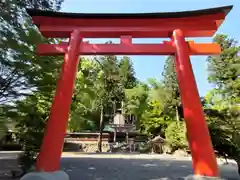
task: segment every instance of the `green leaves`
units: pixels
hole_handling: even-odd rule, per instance
[[[81,59],[81,67],[79,70],[75,86],[75,91],[73,99],[71,116],[69,124],[69,128],[74,131],[85,130],[95,130],[99,128],[100,112],[102,105],[104,109],[104,122],[110,122],[116,109],[121,108],[121,104],[125,97],[124,88],[131,86],[133,86],[136,80],[134,76],[134,72],[129,58],[125,57],[119,61],[115,56],[102,56],[100,57],[96,57],[92,59]],[[76,124],[80,125],[77,128]]]
[[[45,90],[42,86],[55,83],[56,78],[55,69],[59,67],[59,57],[38,57],[35,53],[35,46],[37,43],[50,42],[45,40],[38,31],[36,27],[33,25],[24,8],[28,7],[29,8],[35,7],[35,8],[52,10],[58,7],[62,2],[62,0],[41,1],[21,1],[11,0],[2,2],[0,6],[3,14],[1,18],[0,31],[1,37],[0,42],[0,66],[1,64],[0,79],[1,83],[0,90],[0,104],[6,103],[25,95],[26,94],[30,94],[33,89],[42,88],[41,90]],[[45,88],[48,92],[49,88]],[[45,82],[42,81],[49,81]]]
[[[56,82],[62,62],[62,57],[40,57],[36,55],[35,50],[36,44],[45,42],[49,43],[53,40],[47,40],[43,38],[37,29],[32,23],[30,18],[26,13],[25,8],[32,8],[48,10],[58,10],[63,0],[35,0],[31,1],[21,0],[8,0],[6,1],[0,1],[0,8],[1,13],[0,22],[1,20],[0,29],[0,83],[0,101],[1,111],[3,108],[3,116],[0,121],[4,121],[5,124],[9,121],[16,123],[15,131],[17,132],[18,139],[23,146],[25,155],[23,160],[24,170],[28,170],[33,162],[33,158],[39,150],[44,130],[45,122],[48,118],[50,107],[56,86]]]
[[[222,49],[222,53],[218,56],[212,56],[208,58],[209,82],[213,83],[216,88],[209,92],[205,98],[205,109],[212,139],[213,145],[216,150],[221,154],[226,154],[230,157],[233,158],[240,164],[239,158],[240,154],[240,110],[239,106],[240,100],[240,86],[239,71],[238,66],[240,57],[239,56],[240,48],[237,43],[234,39],[230,39],[227,35],[217,35],[214,39],[215,42],[219,43]]]
[[[186,130],[184,122],[181,122],[180,125],[175,122],[173,122],[167,127],[166,132],[166,139],[167,141],[171,146],[173,150],[182,149],[188,148],[186,147],[188,146],[187,143],[186,135],[185,128]]]
[[[132,62],[131,62],[129,57],[124,56],[121,60],[120,58],[119,67],[119,72],[121,84],[123,85],[125,89],[130,89],[136,86],[137,82],[137,79],[136,79],[134,70]]]
[[[181,107],[181,102],[179,89],[176,75],[174,59],[176,57],[172,56],[170,56],[166,59],[165,63],[164,70],[162,74],[163,76],[163,83],[165,91],[165,100],[164,106],[165,112],[167,112],[170,116],[174,118],[175,116],[177,117],[182,114],[180,114],[179,110]],[[176,109],[177,106],[178,111],[174,110]]]
[[[148,104],[147,97],[148,99],[148,89],[147,85],[143,84],[138,84],[137,86],[131,89],[126,89],[125,92],[125,110],[127,114],[131,114],[135,115],[136,118],[139,125],[139,123],[140,119],[142,115],[147,108]]]
[[[217,35],[214,39],[215,42],[219,43],[222,49],[222,53],[218,56],[210,56],[208,59],[209,81],[210,82],[216,85],[216,87],[224,98],[228,99],[232,103],[240,102],[240,88],[239,71],[238,66],[240,57],[239,56],[240,50],[240,46],[238,46],[236,41],[233,39],[228,38],[226,35]]]
[[[90,59],[81,59],[81,71],[78,72],[77,77],[75,84],[75,88],[74,92],[70,118],[69,125],[69,130],[78,132],[82,130],[96,130],[98,126],[99,112],[101,103],[102,91],[104,89],[101,83],[102,73],[101,68],[97,62]]]

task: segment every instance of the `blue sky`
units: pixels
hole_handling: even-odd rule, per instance
[[[217,33],[222,33],[226,34],[235,39],[239,41],[240,39],[240,19],[240,0],[65,0],[62,6],[61,11],[67,12],[88,13],[133,13],[156,12],[162,12],[181,11],[201,9],[229,5],[234,5],[233,9],[227,17],[225,21],[220,28]],[[163,69],[166,56],[130,56],[133,62],[137,78],[145,82],[148,78],[154,78],[161,79],[161,76]],[[207,80],[207,67],[206,60],[207,56],[191,56],[191,60],[200,95],[202,96],[213,87]],[[154,43],[161,42],[163,39],[140,39],[136,40],[133,40],[133,42]],[[197,39],[193,39],[197,42],[211,42],[211,38],[199,38]],[[92,40],[92,42],[97,43],[101,43],[106,41],[106,39],[99,39],[97,40]],[[117,42],[118,40],[110,39]]]

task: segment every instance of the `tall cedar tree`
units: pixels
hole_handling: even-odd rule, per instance
[[[239,169],[239,175],[240,173],[240,88],[239,67],[240,57],[239,55],[240,51],[240,47],[236,41],[232,39],[225,35],[217,35],[214,39],[214,41],[221,45],[222,53],[218,56],[211,56],[207,58],[208,64],[209,78],[209,82],[215,85],[215,88],[212,92],[212,98],[207,98],[211,100],[208,104],[208,115],[210,131],[212,138],[213,145],[220,154],[229,156],[237,161]],[[212,108],[209,112],[209,107]]]
[[[165,101],[165,111],[169,114],[169,111],[171,115],[170,116],[174,117],[175,116],[177,121],[179,121],[179,119],[183,117],[181,103],[180,94],[177,80],[175,67],[174,60],[175,57],[174,56],[170,56],[165,60],[164,70],[162,74],[163,76],[163,82],[165,89],[166,92],[168,92],[170,98],[167,98]]]
[[[214,39],[214,41],[221,45],[222,52],[220,56],[210,56],[208,59],[209,82],[215,84],[215,88],[220,91],[223,98],[228,99],[228,101],[232,104],[240,103],[240,80],[239,76],[240,76],[239,70],[240,58],[240,46],[238,46],[236,41],[233,39],[227,37],[229,36],[223,35],[217,35]]]
[[[125,89],[131,89],[137,85],[137,79],[136,79],[133,65],[129,57],[125,56],[124,57],[120,59],[119,65],[119,69],[120,81],[122,85],[124,88]]]

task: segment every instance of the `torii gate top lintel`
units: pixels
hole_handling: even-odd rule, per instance
[[[75,18],[80,19],[78,18],[93,19],[124,19],[128,18],[132,19],[147,18],[177,18],[188,17],[204,15],[223,13],[226,15],[230,12],[233,7],[232,5],[228,5],[228,6],[217,7],[213,8],[204,9],[188,11],[172,12],[164,12],[144,13],[76,13],[60,12],[34,9],[27,9],[28,14],[31,16],[60,17],[71,18]]]
[[[161,44],[132,44],[132,38],[164,38],[171,37],[174,30],[179,29],[184,32],[184,37],[211,37],[222,23],[226,16],[232,8],[232,6],[221,7],[194,11],[163,13],[112,14],[95,14],[73,13],[56,12],[28,9],[29,16],[32,16],[33,21],[38,27],[40,31],[45,37],[56,38],[69,38],[71,33],[75,30],[80,31],[83,38],[121,38],[121,44],[110,45],[106,44],[90,44],[86,42],[81,47],[81,55],[165,55],[174,54],[175,50],[169,41],[166,41]],[[214,43],[210,44],[204,43],[196,44],[192,41],[187,43],[189,43],[190,55],[212,55],[220,53],[220,47]],[[63,43],[58,45],[46,44],[40,44],[37,48],[37,53],[40,55],[63,55],[66,51],[68,45]]]
[[[187,37],[201,37],[212,36],[216,31],[232,8],[232,6],[226,6],[222,7],[191,11],[175,12],[153,13],[133,13],[115,14],[109,13],[101,14],[93,13],[95,14],[87,13],[70,13],[47,11],[28,9],[28,13],[32,17],[34,24],[38,25],[40,30],[45,37],[52,37],[67,38],[72,30],[77,28],[82,32],[84,37],[89,38],[119,37],[124,34],[134,37],[132,38],[147,37],[152,38],[156,37],[163,38],[171,36],[171,32],[175,29],[185,30],[184,35]]]

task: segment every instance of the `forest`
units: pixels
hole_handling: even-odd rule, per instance
[[[135,115],[137,131],[151,138],[160,135],[166,139],[173,149],[186,149],[188,145],[185,134],[186,130],[174,64],[174,56],[167,56],[161,80],[151,79],[144,83],[136,77],[133,64],[130,58],[126,56],[121,57],[111,56],[98,56],[94,57],[81,57],[73,95],[68,127],[69,132],[81,132],[85,131],[98,132],[111,121],[116,109],[123,108],[125,114]],[[50,109],[61,67],[64,57],[40,56],[35,55],[35,45],[39,43],[52,43],[59,40],[53,39],[45,39],[32,23],[30,18],[27,14],[25,8],[32,8],[59,11],[63,0],[55,0],[27,1],[9,0],[0,3],[1,20],[0,27],[0,126],[0,138],[5,134],[9,123],[13,126],[23,146],[26,157],[33,157],[38,151],[42,140],[45,123],[48,118]],[[215,150],[237,161],[240,168],[240,48],[239,43],[227,35],[217,34],[212,40],[221,45],[222,53],[218,56],[208,56],[207,61],[208,81],[214,86],[201,100],[212,141]],[[102,124],[99,122],[102,117]]]

